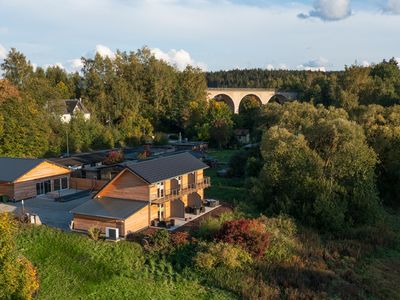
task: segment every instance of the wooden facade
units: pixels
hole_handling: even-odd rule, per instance
[[[41,183],[45,181],[49,181],[49,192],[54,191],[55,189],[55,181],[57,181],[61,184],[61,179],[65,177],[69,186],[70,175],[71,171],[69,169],[57,165],[47,161],[44,161],[17,179],[13,182],[0,184],[0,195],[6,195],[9,199],[18,201],[21,200],[36,197],[37,195],[37,183]]]
[[[121,236],[125,236],[130,233],[134,233],[150,226],[153,220],[161,218],[165,220],[171,218],[180,218],[184,217],[186,207],[193,203],[200,204],[204,201],[204,188],[208,187],[206,183],[202,169],[175,177],[164,180],[162,182],[150,184],[130,170],[125,169],[100,190],[95,197],[99,199],[103,197],[137,201],[147,201],[148,205],[134,213],[130,216],[122,221],[89,217],[90,216],[78,215],[74,215],[74,230],[87,231],[90,227],[97,226],[104,232],[106,227],[115,227],[119,228]],[[160,186],[163,186],[163,193],[159,191]]]

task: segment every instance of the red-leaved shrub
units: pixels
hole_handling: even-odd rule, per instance
[[[189,244],[189,234],[186,232],[175,232],[171,234],[171,240],[174,246],[178,246],[187,244],[188,242]]]
[[[262,257],[265,253],[267,246],[268,248],[270,235],[266,230],[265,225],[260,221],[256,219],[242,219],[236,220],[228,221],[224,223],[219,231],[216,236],[217,240],[232,244],[238,245],[247,251],[253,256],[257,258]]]

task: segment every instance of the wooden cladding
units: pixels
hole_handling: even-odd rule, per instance
[[[19,178],[14,183],[30,181],[40,179],[44,179],[44,178],[57,176],[70,174],[72,172],[68,169],[49,162],[45,161],[44,162],[40,164]]]
[[[103,180],[91,179],[85,178],[81,178],[71,177],[70,184],[70,188],[82,190],[92,190],[97,191],[104,187],[107,183],[109,181]]]
[[[97,197],[109,197],[125,199],[138,200],[148,201],[149,197],[150,189],[148,184],[140,178],[128,170],[124,170],[107,185],[98,193]]]

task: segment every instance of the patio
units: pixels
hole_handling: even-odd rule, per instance
[[[159,229],[162,228],[166,229],[170,231],[174,231],[181,227],[186,225],[191,222],[197,219],[205,216],[215,210],[222,206],[218,204],[218,205],[212,207],[208,206],[204,206],[203,212],[195,214],[191,213],[185,213],[185,218],[178,218],[176,217],[170,218],[174,220],[174,225],[166,228],[162,226],[150,226],[151,228],[155,228]]]

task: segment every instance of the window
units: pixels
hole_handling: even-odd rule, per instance
[[[68,177],[63,177],[61,180],[61,185],[62,189],[68,189]]]
[[[61,180],[59,179],[54,179],[53,183],[54,187],[54,190],[57,191],[61,190]]]
[[[52,191],[51,188],[51,181],[49,180],[45,181],[44,182],[44,191],[46,194]]]
[[[41,195],[44,194],[44,186],[43,182],[38,182],[40,183],[36,183],[36,189],[37,195]]]
[[[164,182],[159,182],[155,185],[157,185],[157,197],[160,198],[164,197]]]

